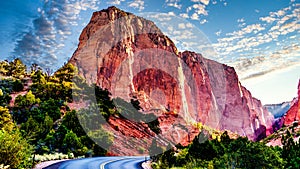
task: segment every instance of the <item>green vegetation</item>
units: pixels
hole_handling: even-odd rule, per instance
[[[32,150],[32,148],[23,137],[22,137],[20,132],[16,125],[12,122],[12,119],[8,109],[4,107],[0,106],[0,164],[3,164],[4,166],[8,166],[11,168],[22,168],[28,166],[29,162],[29,160]]]
[[[0,62],[0,148],[0,166],[12,168],[29,168],[38,162],[47,159],[56,159],[69,157],[79,157],[102,156],[108,153],[101,146],[109,147],[113,141],[113,135],[100,127],[112,116],[119,118],[126,118],[121,115],[123,110],[116,108],[113,100],[112,100],[108,91],[102,89],[95,85],[88,85],[83,78],[76,75],[76,68],[71,64],[66,64],[52,75],[43,71],[38,65],[33,64],[28,72],[26,67],[19,58],[11,62],[5,61]],[[80,103],[96,96],[96,103],[79,110],[73,110],[68,106],[74,101]],[[154,130],[158,131],[158,122],[149,125]],[[132,105],[121,99],[120,100],[123,104]],[[138,101],[134,101],[135,106],[139,105]],[[89,129],[88,134],[83,128]],[[130,112],[126,111],[126,113],[132,114],[135,112]],[[97,143],[105,144],[100,146]]]
[[[52,75],[46,73],[34,63],[30,68],[30,72],[26,71],[26,67],[21,60],[17,59],[11,62],[5,61],[0,62],[0,168],[29,168],[37,162],[49,159],[55,159],[97,156],[104,155],[108,152],[100,146],[110,147],[114,138],[111,133],[104,130],[101,126],[112,116],[147,124],[152,131],[160,133],[159,123],[154,114],[143,114],[139,112],[141,108],[137,100],[133,100],[129,103],[119,98],[112,100],[109,92],[94,85],[88,85],[83,78],[76,75],[76,68],[70,64],[65,65]],[[179,145],[169,149],[162,154],[155,155],[163,151],[154,139],[149,152],[153,161],[153,168],[260,168],[300,168],[300,147],[299,142],[294,142],[294,138],[300,134],[294,131],[295,125],[278,131],[285,133],[281,136],[283,147],[267,147],[264,142],[253,142],[241,137],[233,139],[228,136],[227,132],[221,133],[200,124],[195,125],[203,131],[186,147]],[[94,97],[96,102],[85,109],[72,110],[70,104],[75,101],[79,103]],[[142,147],[138,149],[141,153],[145,151]],[[156,119],[148,123],[147,119]],[[264,140],[276,137],[274,135]],[[83,129],[89,129],[88,133]],[[207,140],[200,143],[199,140]]]
[[[154,162],[152,165],[153,169],[176,168],[193,168],[197,169],[204,168],[241,168],[245,169],[252,168],[262,168],[266,169],[281,168],[299,168],[300,161],[300,146],[299,142],[294,142],[294,135],[288,132],[284,135],[282,141],[283,147],[268,147],[262,142],[254,142],[250,141],[245,137],[239,137],[236,139],[231,139],[228,135],[226,131],[219,138],[209,139],[202,143],[198,141],[203,139],[203,137],[211,138],[211,134],[207,136],[203,133],[210,133],[203,129],[202,132],[194,139],[192,143],[185,147],[178,145],[173,148],[168,150],[161,154],[151,157]]]

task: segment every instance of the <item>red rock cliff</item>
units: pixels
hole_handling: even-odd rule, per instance
[[[81,33],[78,47],[69,62],[78,67],[79,73],[82,76],[90,83],[95,83],[103,88],[107,88],[111,92],[113,97],[121,97],[127,101],[133,96],[137,97],[141,103],[144,112],[155,111],[159,118],[163,136],[170,139],[174,142],[189,142],[198,132],[188,125],[200,122],[217,129],[227,129],[254,140],[259,139],[272,132],[272,125],[273,117],[262,105],[260,101],[252,97],[250,92],[240,84],[239,80],[234,68],[205,58],[200,54],[188,51],[182,53],[178,51],[174,43],[157,28],[153,22],[120,10],[114,7],[108,9],[93,13],[91,20]],[[189,130],[185,130],[177,126],[186,125]],[[167,112],[172,113],[166,116]],[[188,132],[190,131],[188,135],[183,135]]]
[[[294,121],[298,121],[299,123],[300,117],[300,98],[299,100],[300,96],[300,80],[299,78],[298,89],[298,97],[297,97],[293,100],[291,105],[292,105],[290,109],[287,112],[284,117],[284,125],[289,126],[287,125],[291,125]]]

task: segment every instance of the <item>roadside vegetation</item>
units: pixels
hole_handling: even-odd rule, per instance
[[[269,147],[263,142],[254,142],[247,139],[246,137],[230,138],[226,130],[219,136],[212,137],[211,133],[204,129],[188,146],[184,147],[185,146],[178,145],[166,151],[162,154],[151,156],[153,169],[200,169],[204,168],[211,169],[217,169],[221,168],[228,169],[237,168],[246,169],[250,168],[265,169],[288,168],[292,169],[300,167],[300,146],[299,142],[295,142],[294,138],[297,134],[289,130],[282,135],[282,147],[277,146],[273,147]],[[204,136],[207,138],[205,142],[201,142]],[[291,130],[298,125],[290,126]]]
[[[95,85],[88,85],[83,78],[76,76],[76,68],[68,63],[51,75],[48,71],[43,71],[38,65],[34,64],[28,68],[18,58],[11,62],[5,61],[0,61],[0,163],[3,167],[14,168],[29,168],[38,162],[47,160],[83,157],[101,156],[106,155],[107,151],[94,142],[95,140],[103,142],[109,147],[113,140],[111,133],[104,131],[101,126],[110,116],[120,114],[119,109],[115,107],[108,91],[100,88]],[[96,95],[96,104],[84,109],[77,110],[71,107],[72,103],[80,103],[91,94]],[[87,132],[83,129],[82,125],[92,125],[91,131]],[[105,117],[101,120],[96,120],[92,117],[99,117],[99,115]],[[98,107],[97,111],[90,111],[94,107]],[[85,120],[79,122],[78,116]]]

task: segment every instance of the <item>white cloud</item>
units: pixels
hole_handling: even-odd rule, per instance
[[[268,16],[266,17],[261,17],[259,18],[260,20],[265,22],[270,23],[274,22],[276,19],[276,18]]]
[[[194,27],[191,23],[187,23],[186,26],[188,28],[193,28]]]
[[[172,16],[176,16],[176,14],[172,11],[167,13],[169,14],[167,15]]]
[[[168,3],[167,2],[167,6],[169,6],[179,9],[181,9],[182,5],[177,3],[178,2],[170,3],[172,2]]]
[[[241,18],[237,20],[238,23],[242,23],[246,21],[245,20],[244,18]]]
[[[231,65],[235,67],[241,79],[244,80],[252,78],[254,78],[265,75],[276,70],[276,71],[283,70],[290,67],[295,65],[299,65],[300,61],[300,58],[298,57],[300,53],[300,46],[295,44],[290,44],[292,45],[284,46],[284,47],[273,52],[267,53],[250,58],[241,58],[231,64]]]
[[[139,10],[140,11],[144,10],[144,1],[142,0],[135,0],[131,2],[130,1],[128,6]]]
[[[225,35],[241,36],[245,35],[246,34],[254,33],[255,34],[260,31],[265,30],[265,26],[264,28],[261,24],[251,24],[253,25],[249,25],[244,28],[242,28],[242,29],[238,31],[234,31],[233,33],[228,33]]]
[[[166,13],[158,13],[152,14],[152,13],[145,16],[144,17],[148,18],[146,19],[154,20],[154,21],[158,20],[160,24],[165,23],[167,23],[164,21],[168,21],[172,20],[172,17],[176,16],[174,12],[170,12]],[[170,26],[169,24],[168,26]]]
[[[271,11],[270,16],[275,17],[277,16],[278,17],[284,16],[285,14],[285,10],[281,9],[283,10],[280,10],[276,12],[272,12]]]
[[[118,5],[120,5],[122,1],[123,2],[126,0],[111,0],[113,1],[108,1],[107,4]]]
[[[193,13],[190,18],[193,20],[199,20],[199,15],[197,13]]]
[[[200,21],[200,24],[204,24],[208,22],[206,19],[204,19]]]
[[[216,34],[215,32],[216,36],[220,36],[222,32],[222,30],[217,31]]]
[[[210,1],[211,0],[190,0],[193,2],[199,2],[205,5],[208,5]]]
[[[246,23],[242,23],[237,25],[239,26],[237,27],[241,28],[246,26]]]
[[[193,7],[195,9],[195,13],[197,13],[199,15],[208,15],[208,13],[205,8],[206,8],[206,6],[201,4],[194,4]]]
[[[179,23],[178,26],[179,29],[185,29],[186,27],[184,23]]]
[[[182,13],[178,15],[182,17],[185,18],[189,18],[188,14],[186,13]]]
[[[300,9],[296,7],[293,8],[287,7],[274,12],[270,12],[270,15],[259,18],[263,23],[256,23],[252,24],[230,33],[226,33],[224,37],[218,39],[218,43],[214,44],[213,45],[218,53],[224,58],[225,63],[235,67],[239,76],[243,79],[247,79],[254,78],[268,74],[276,70],[281,70],[287,67],[300,64],[300,43],[295,39],[299,38],[298,33],[300,29],[299,17]],[[242,23],[241,18],[237,21]],[[291,43],[292,40],[296,43]]]

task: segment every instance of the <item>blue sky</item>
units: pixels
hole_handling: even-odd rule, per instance
[[[110,1],[92,0],[12,0],[0,2],[0,42],[1,46],[0,55],[1,59],[9,59],[20,57],[26,64],[37,63],[45,68],[49,67],[55,70],[70,58],[77,47],[79,34],[84,27],[89,21],[93,11],[101,10],[109,6],[114,5],[126,11],[154,20],[163,31],[174,40],[180,50],[187,49],[202,53],[204,56],[235,67],[242,84],[248,88],[254,96],[260,99],[264,103],[278,103],[289,100],[296,96],[298,79],[300,78],[300,0],[294,0],[189,0],[114,0]],[[208,49],[199,44],[199,38],[205,40]],[[173,19],[164,19],[169,17]]]

